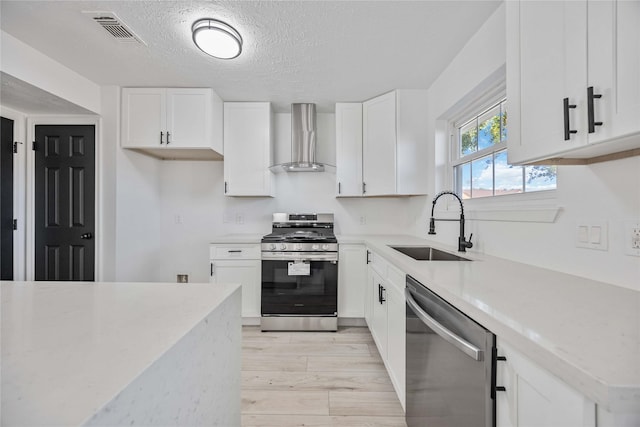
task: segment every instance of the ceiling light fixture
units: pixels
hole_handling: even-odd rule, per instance
[[[232,59],[240,55],[242,48],[242,38],[238,32],[232,27],[224,22],[215,19],[205,18],[195,22],[192,27],[193,40],[197,47],[205,53],[211,56],[221,59]]]

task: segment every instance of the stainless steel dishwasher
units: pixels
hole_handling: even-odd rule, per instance
[[[469,427],[474,426],[495,427],[495,379],[494,375],[495,335],[471,319],[408,275],[405,292],[406,300],[406,423],[408,427]]]

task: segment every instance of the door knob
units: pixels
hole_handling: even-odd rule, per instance
[[[90,232],[83,234],[79,237],[82,239],[92,239],[92,237],[93,237],[91,232]]]

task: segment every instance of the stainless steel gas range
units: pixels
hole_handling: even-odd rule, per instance
[[[272,233],[262,238],[261,329],[265,331],[288,330],[321,331],[337,331],[338,245],[334,231],[334,214],[297,214],[273,213]]]

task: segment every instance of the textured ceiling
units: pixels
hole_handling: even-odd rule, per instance
[[[395,88],[427,88],[500,3],[495,1],[141,1],[0,1],[0,25],[3,30],[100,85],[212,87],[225,101],[273,101],[277,111],[288,111],[291,102],[316,102],[320,111],[333,111],[335,102],[365,100]],[[203,54],[192,43],[190,29],[193,22],[205,16],[223,20],[236,28],[244,38],[243,54],[234,60],[219,60]],[[112,11],[147,44],[143,45],[119,43],[82,11]]]

